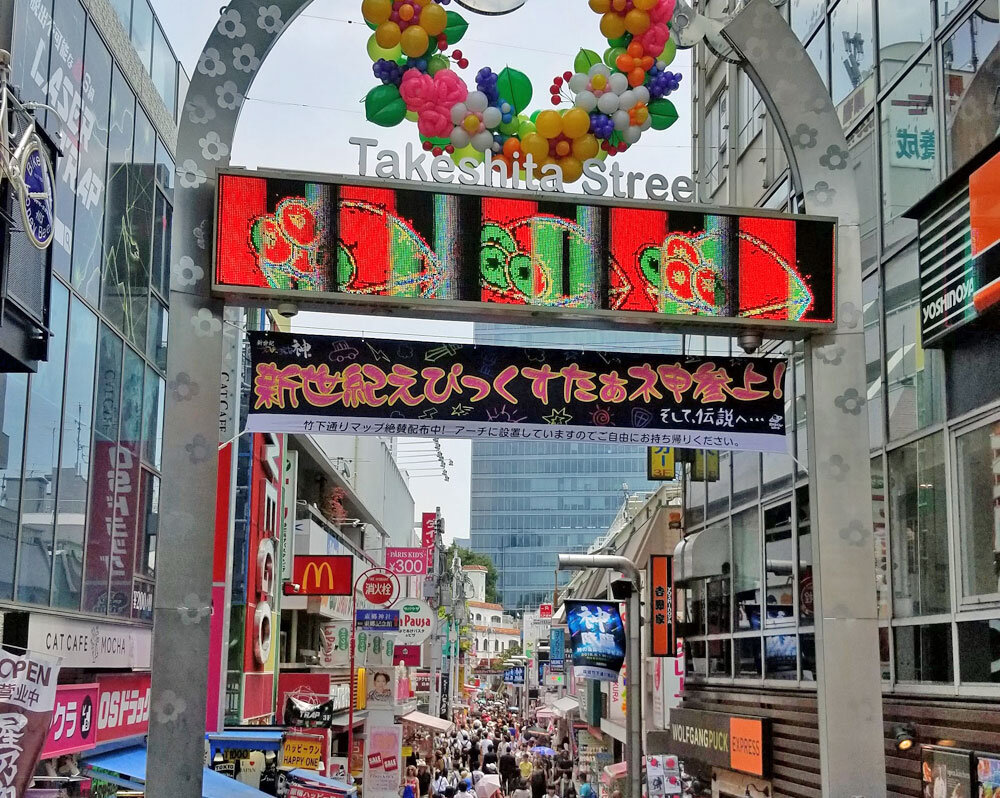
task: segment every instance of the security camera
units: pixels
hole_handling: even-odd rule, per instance
[[[737,337],[737,343],[744,351],[748,355],[752,354],[758,350],[762,344],[762,334],[753,330],[743,330]]]
[[[278,304],[274,311],[283,318],[290,319],[294,317],[298,314],[298,306],[294,303],[285,302]]]

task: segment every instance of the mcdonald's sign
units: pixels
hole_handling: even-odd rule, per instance
[[[350,596],[353,585],[353,555],[327,555],[325,556],[298,556],[294,558],[293,578],[291,583],[285,583],[284,590],[285,595],[319,596]]]

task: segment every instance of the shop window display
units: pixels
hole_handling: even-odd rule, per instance
[[[734,639],[735,653],[735,677],[740,678],[762,678],[761,639],[758,635],[753,637],[738,638]]]
[[[728,639],[707,640],[708,660],[708,677],[728,677],[732,675],[731,658],[731,641]]]

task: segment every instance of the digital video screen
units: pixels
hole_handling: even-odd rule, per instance
[[[790,323],[824,324],[834,322],[835,229],[832,221],[714,214],[696,211],[587,204],[568,197],[539,193],[537,198],[360,186],[238,174],[219,175],[215,288],[224,293],[228,287],[258,288],[260,296],[301,292],[397,298],[410,309],[439,299],[491,305],[554,307],[579,311],[609,310],[680,316],[761,319]]]

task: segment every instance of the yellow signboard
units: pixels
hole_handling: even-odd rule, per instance
[[[282,766],[289,769],[302,768],[319,772],[323,753],[323,743],[321,738],[317,736],[293,735],[286,735],[283,746],[282,757]]]
[[[675,458],[674,449],[669,447],[648,447],[647,476],[650,481],[670,481],[675,479]]]

